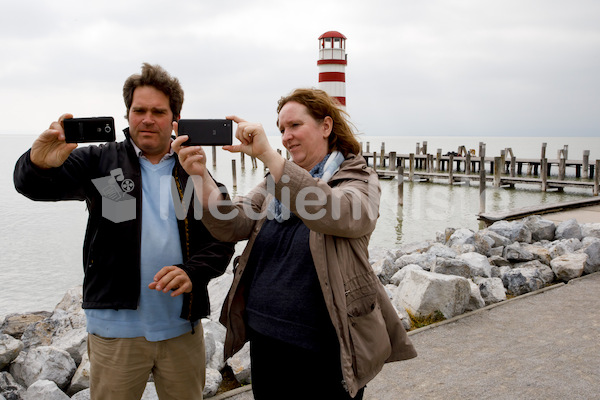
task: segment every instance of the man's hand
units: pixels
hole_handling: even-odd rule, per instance
[[[178,296],[184,293],[188,293],[192,291],[192,283],[186,272],[180,268],[175,266],[164,266],[154,277],[154,281],[148,285],[149,289],[160,291],[166,293],[172,290],[171,296],[174,297]]]
[[[77,147],[77,143],[66,143],[63,124],[63,120],[74,117],[70,114],[63,114],[58,121],[53,122],[48,129],[41,134],[32,145],[30,156],[32,163],[39,168],[46,169],[60,167],[70,155],[73,150]]]

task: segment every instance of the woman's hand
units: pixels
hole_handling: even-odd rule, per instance
[[[256,157],[266,165],[277,183],[282,175],[285,161],[283,157],[276,152],[270,145],[262,124],[248,122],[236,116],[228,116],[226,118],[235,122],[237,126],[235,137],[241,142],[237,145],[223,146],[223,149],[232,152],[242,152],[252,157]]]

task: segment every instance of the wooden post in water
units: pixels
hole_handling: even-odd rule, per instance
[[[465,155],[465,173],[466,175],[470,175],[471,173],[471,154],[468,150]],[[471,181],[467,179],[467,183]]]
[[[564,150],[560,150],[562,151],[559,151],[559,174],[558,178],[559,180],[563,180],[565,179],[566,169],[566,154]]]
[[[453,185],[453,167],[454,157],[453,153],[450,153],[449,157],[448,168],[448,183],[449,185]]]
[[[548,167],[548,162],[546,158],[542,158],[541,161],[541,188],[542,192],[546,192],[547,191],[547,187]]]
[[[381,169],[385,169],[385,142],[382,142],[381,146],[380,155],[380,167]]]
[[[479,180],[479,200],[480,206],[479,210],[480,214],[485,213],[486,207],[486,174],[484,165],[485,155],[485,145],[480,141],[479,148],[480,159]]]
[[[422,150],[423,154],[427,154],[427,146],[428,142],[427,141],[423,141],[423,143]]]
[[[398,198],[398,206],[403,206],[403,191],[404,175],[403,177],[404,171],[404,167],[400,164],[397,169],[398,172],[397,177],[398,184],[397,188]]]
[[[590,150],[584,150],[583,155],[583,178],[588,179],[589,179],[589,160]]]
[[[501,163],[500,173],[502,174],[506,172],[506,150],[501,150],[500,153],[500,165]]]
[[[498,189],[501,185],[501,157],[494,157],[494,170],[493,168],[494,174],[494,187]]]
[[[377,171],[377,153],[374,151],[372,155],[373,157],[373,163],[372,167],[374,171]]]
[[[245,169],[245,153],[241,152],[240,153],[241,169]]]
[[[600,168],[600,159],[597,159],[595,164],[594,179],[594,188],[593,192],[594,196],[598,196],[599,195],[600,173],[599,174]]]
[[[410,153],[409,156],[409,181],[413,182],[414,178],[415,160],[415,155],[414,153]]]
[[[388,168],[391,172],[392,171],[396,170],[397,158],[397,153],[395,152],[390,152],[389,155],[389,164]]]
[[[216,146],[212,146],[212,160],[213,168],[216,168],[217,164],[216,155]]]
[[[233,187],[236,188],[237,188],[237,182],[236,165],[236,160],[234,159],[232,159],[232,169]]]
[[[257,162],[255,157],[253,156],[251,156],[251,164],[253,169],[256,169],[257,167]]]
[[[369,153],[370,153],[370,142],[367,142],[366,145],[366,152]]]
[[[442,149],[437,149],[436,156],[436,172],[441,172],[442,170],[440,163],[441,163],[441,157]]]

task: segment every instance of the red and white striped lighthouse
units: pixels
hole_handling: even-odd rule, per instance
[[[346,107],[345,69],[347,64],[346,45],[346,37],[342,34],[336,31],[329,31],[319,37],[319,58],[317,64],[319,68],[319,88],[338,100],[342,106]]]

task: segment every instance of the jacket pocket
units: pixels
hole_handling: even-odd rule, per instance
[[[356,277],[346,283],[347,312],[352,346],[353,367],[357,380],[369,379],[377,374],[391,354],[392,349],[390,340],[379,302],[377,288],[378,282],[374,281],[371,275],[365,274]]]
[[[358,317],[349,316],[350,336],[352,344],[353,367],[357,380],[370,379],[379,372],[390,355],[392,350],[384,319],[379,304],[376,304],[375,308],[371,313]]]

